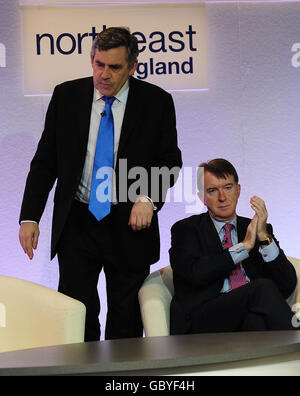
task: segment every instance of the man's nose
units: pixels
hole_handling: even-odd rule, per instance
[[[223,190],[224,189],[220,189],[218,192],[218,197],[219,201],[224,201],[226,198],[225,194]]]
[[[102,74],[102,78],[106,79],[110,78],[111,74],[110,76],[110,71],[109,66],[106,66],[103,70]]]

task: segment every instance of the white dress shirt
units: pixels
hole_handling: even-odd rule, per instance
[[[103,96],[94,87],[94,96],[91,113],[89,134],[86,157],[81,180],[75,198],[81,202],[88,203],[89,201],[94,159],[99,128],[102,113],[104,109],[105,103]],[[122,125],[129,91],[129,82],[127,81],[115,96],[116,100],[112,103],[112,110],[114,122],[114,167],[116,166],[116,162]],[[116,195],[116,181],[113,177],[113,197],[117,196]],[[116,200],[113,198],[113,203]]]

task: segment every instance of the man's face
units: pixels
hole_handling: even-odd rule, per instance
[[[233,175],[228,175],[225,179],[221,178],[218,178],[210,172],[204,171],[204,202],[211,216],[218,221],[227,222],[231,221],[235,217],[236,213],[236,208],[238,200],[240,193],[240,185],[235,182]]]
[[[125,46],[115,48],[104,51],[100,51],[96,49],[94,57],[91,56],[91,60],[93,71],[94,87],[103,95],[110,97],[114,96],[118,93],[129,77],[133,75],[137,66],[137,60],[130,69],[126,58],[127,56],[127,50]]]

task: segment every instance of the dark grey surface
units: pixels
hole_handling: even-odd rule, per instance
[[[272,332],[225,333],[159,337],[116,340],[65,345],[24,350],[4,353],[0,353],[0,375],[55,375],[86,374],[115,375],[130,374],[135,375],[146,370],[153,370],[170,368],[187,367],[228,362],[242,361],[248,359],[267,357],[296,352],[300,352],[300,331],[278,331]]]

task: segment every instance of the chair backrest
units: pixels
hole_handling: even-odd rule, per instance
[[[84,336],[85,315],[86,313],[85,306],[80,302],[51,289],[25,280],[4,276],[0,276],[0,352],[63,344],[83,342]]]
[[[172,271],[170,266],[153,272],[147,278],[140,289],[138,295],[141,313],[145,334],[147,337],[158,336],[165,336],[170,334],[170,306],[174,290],[172,279]]]
[[[295,303],[300,303],[300,259],[298,259],[293,257],[287,256],[288,260],[292,263],[296,271],[297,275],[297,279],[298,281],[297,286],[295,290],[291,296],[287,299],[288,302],[291,307],[292,308]]]

